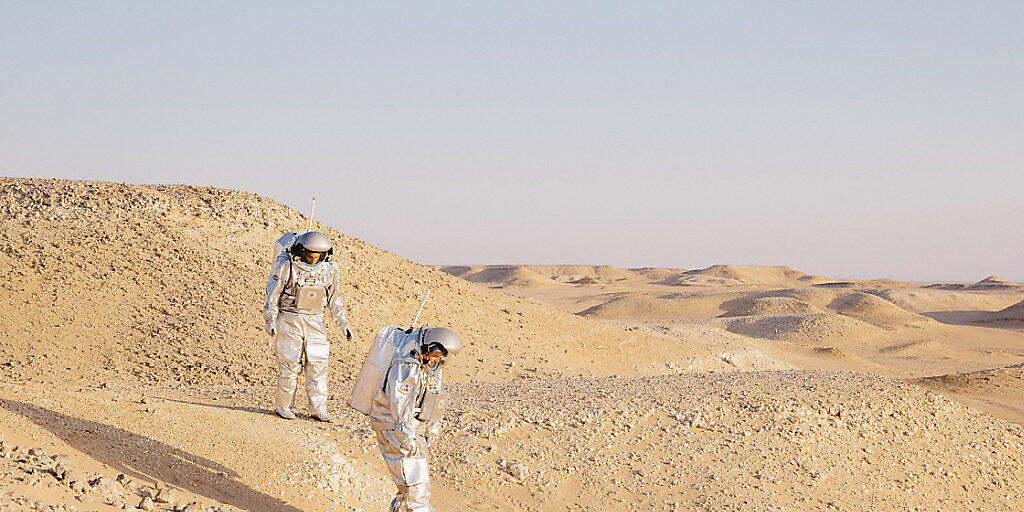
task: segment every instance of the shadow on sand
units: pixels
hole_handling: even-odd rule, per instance
[[[236,472],[213,461],[194,455],[153,439],[110,425],[65,415],[36,405],[0,398],[0,407],[25,417],[62,439],[69,445],[101,462],[135,478],[145,480],[157,479],[202,496],[245,510],[263,512],[301,512],[296,508],[281,500],[255,490],[233,479],[238,476]]]
[[[152,397],[154,398],[165,401],[182,404],[225,409],[264,415],[276,416],[276,412],[272,409],[250,406],[237,406],[212,403],[183,400],[159,396]]]

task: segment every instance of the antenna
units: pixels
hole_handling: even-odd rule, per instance
[[[310,213],[308,220],[308,223],[307,232],[312,230],[313,215],[315,210],[315,203],[316,199],[314,196],[312,199]]]
[[[430,287],[428,287],[424,297],[417,312],[411,325],[408,332],[412,332],[416,324],[426,302],[428,297],[429,297]]]

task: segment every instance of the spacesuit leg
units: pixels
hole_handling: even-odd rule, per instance
[[[389,512],[432,512],[432,508],[429,503],[429,470],[427,460],[424,455],[413,457],[407,457],[391,430],[375,430],[378,444],[386,465],[397,488],[397,493],[390,506]],[[416,439],[420,444],[420,453],[424,454],[426,450],[421,439]]]
[[[290,313],[282,313],[278,316],[276,325],[277,337],[276,353],[278,364],[278,375],[275,399],[275,407],[277,411],[291,411],[294,402],[298,376],[302,365],[301,360],[303,345],[303,330],[295,315]]]
[[[322,417],[326,416],[326,404],[328,397],[328,374],[329,344],[326,334],[326,329],[322,316],[307,316],[306,343],[306,364],[304,369],[305,373],[306,389],[311,413],[318,414]]]

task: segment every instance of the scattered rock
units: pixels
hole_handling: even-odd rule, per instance
[[[170,487],[164,487],[158,492],[154,498],[154,501],[158,503],[165,504],[176,505],[180,499],[177,491]]]
[[[89,481],[85,471],[75,468],[67,468],[62,465],[63,471],[62,469],[60,477],[65,483],[69,483],[75,481]]]

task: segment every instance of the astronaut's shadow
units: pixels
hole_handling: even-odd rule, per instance
[[[141,480],[157,479],[194,493],[244,510],[265,512],[302,512],[298,509],[277,498],[262,493],[235,480],[238,476],[236,472],[215,462],[127,430],[102,423],[66,415],[36,405],[0,398],[0,406],[32,421],[62,439],[70,446],[117,470]]]
[[[256,407],[225,405],[212,403],[183,400],[163,397],[155,397],[161,400],[183,404],[225,409],[246,412],[276,416],[276,412],[272,409]]]

